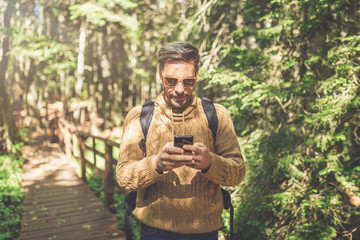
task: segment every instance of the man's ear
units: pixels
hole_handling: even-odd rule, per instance
[[[199,71],[195,72],[195,77],[198,77],[198,72]],[[194,89],[197,84],[198,80],[197,80],[194,85],[193,87]]]
[[[162,84],[162,74],[160,68],[159,71],[158,71],[160,83]]]
[[[162,89],[164,89],[164,86],[162,78],[162,74],[160,70],[158,71],[159,77],[159,81],[161,85]]]

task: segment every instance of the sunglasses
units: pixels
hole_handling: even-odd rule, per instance
[[[175,87],[179,82],[182,82],[185,88],[186,87],[193,87],[195,85],[197,78],[198,77],[193,77],[177,78],[172,76],[164,75],[163,78],[167,86]]]

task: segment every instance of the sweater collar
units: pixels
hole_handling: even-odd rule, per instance
[[[195,93],[192,93],[191,99],[191,103],[183,110],[184,111],[179,113],[173,112],[172,108],[167,102],[165,99],[165,93],[163,92],[156,98],[155,103],[155,104],[159,106],[167,117],[170,119],[172,119],[172,117],[175,122],[183,121],[183,117],[185,120],[191,117],[191,112],[192,114],[193,110],[197,108],[197,98],[195,95]]]

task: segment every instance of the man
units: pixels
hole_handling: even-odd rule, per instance
[[[131,110],[126,117],[116,173],[118,182],[121,187],[127,190],[137,191],[136,208],[133,213],[141,222],[141,240],[154,239],[218,239],[218,230],[222,225],[221,217],[223,206],[222,195],[220,185],[232,186],[239,185],[245,174],[245,166],[231,119],[227,111],[223,106],[215,104],[216,111],[219,121],[215,142],[202,106],[200,99],[196,97],[193,91],[196,84],[199,67],[199,54],[197,48],[187,43],[169,43],[161,48],[158,53],[159,71],[160,78],[164,91],[156,98],[152,121],[147,135],[145,155],[139,147],[139,141],[144,137],[139,120],[142,107],[136,107]],[[192,135],[194,139],[194,145],[185,145],[181,148],[174,146],[174,139],[175,135]],[[185,154],[185,150],[190,150],[191,154]]]

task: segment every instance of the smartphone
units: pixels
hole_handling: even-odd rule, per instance
[[[175,136],[174,139],[174,145],[175,147],[179,147],[182,148],[184,144],[192,145],[193,143],[193,136],[185,135],[187,136]],[[185,153],[191,153],[191,151],[185,150]]]

